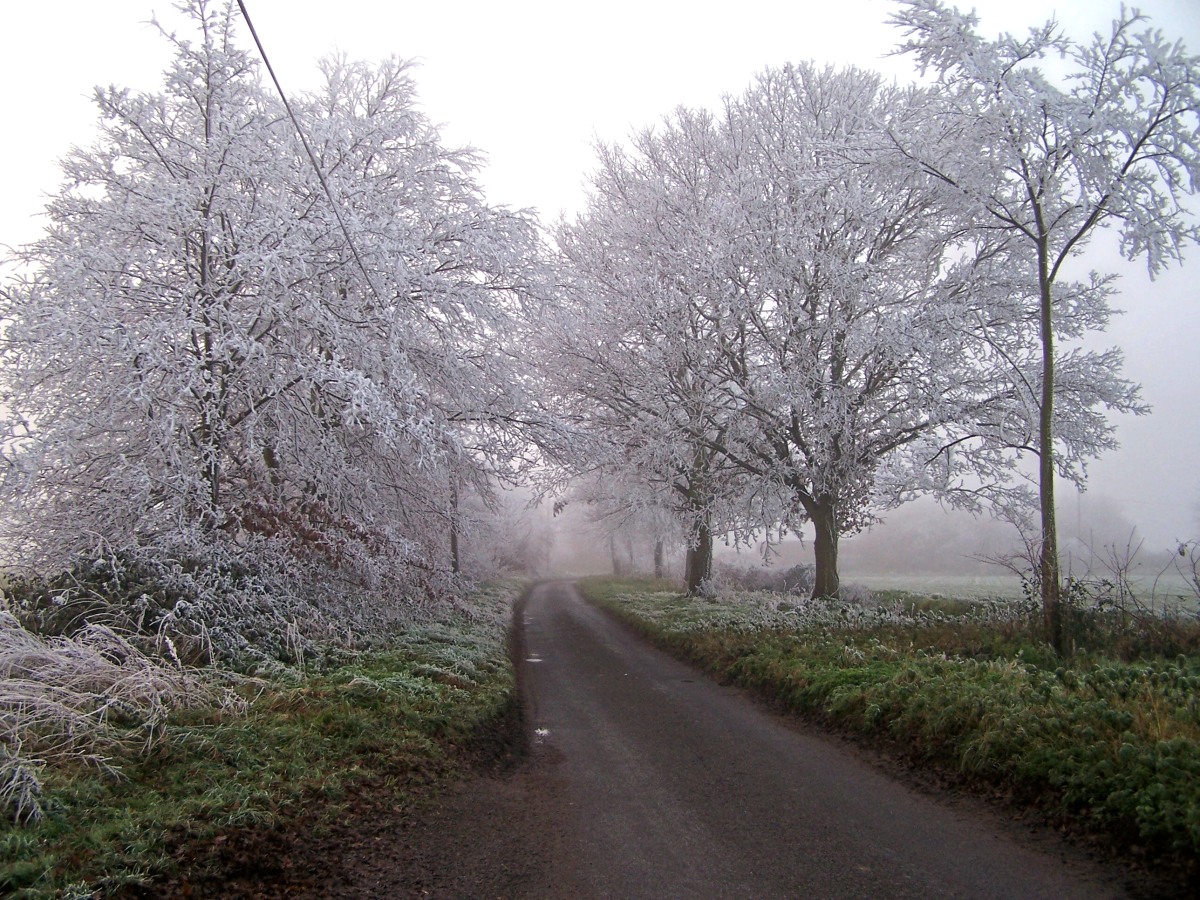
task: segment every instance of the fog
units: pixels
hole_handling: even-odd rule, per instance
[[[446,143],[470,143],[489,155],[480,179],[493,202],[539,209],[546,223],[581,210],[596,140],[619,141],[634,128],[650,124],[679,104],[715,107],[723,94],[740,92],[764,66],[805,59],[875,68],[908,79],[909,62],[888,55],[900,35],[884,24],[891,5],[885,0],[854,0],[822,5],[749,0],[716,16],[699,15],[690,1],[565,6],[536,0],[463,0],[450,21],[438,4],[382,6],[367,0],[343,0],[336,9],[304,0],[249,0],[248,6],[285,87],[296,92],[315,83],[315,59],[339,49],[354,58],[376,59],[391,54],[420,60],[418,94],[434,120],[445,122]],[[1194,455],[1200,444],[1200,304],[1196,248],[1188,248],[1189,262],[1151,281],[1141,266],[1122,263],[1111,244],[1097,243],[1084,265],[1123,273],[1119,305],[1127,310],[1096,343],[1120,345],[1126,353],[1125,376],[1140,382],[1153,414],[1118,421],[1121,449],[1092,463],[1088,493],[1077,501],[1065,485],[1062,524],[1075,543],[1063,548],[1077,561],[1081,547],[1144,538],[1144,552],[1167,552],[1176,542],[1200,536],[1200,471]],[[18,245],[37,237],[39,211],[60,180],[55,162],[73,145],[91,142],[95,112],[89,98],[97,83],[155,90],[170,52],[146,22],[154,11],[168,24],[174,15],[169,0],[78,1],[6,6],[0,79],[10,138],[0,146],[0,245]],[[925,502],[886,514],[884,523],[842,544],[846,574],[889,566],[932,572],[979,570],[975,557],[1006,552],[1017,544],[1015,534],[1001,524],[945,511]],[[509,550],[479,545],[480,559],[511,550],[541,571],[611,571],[614,552],[647,567],[654,540],[626,530],[611,543],[605,531],[574,509],[555,519],[547,509],[518,512],[506,507],[501,530],[516,538]],[[1029,0],[972,0],[986,32],[1023,31],[1053,13],[1075,37],[1106,28],[1120,3],[1070,0],[1050,5]],[[1158,26],[1200,53],[1200,4],[1193,0],[1143,0],[1136,5]],[[781,546],[778,562],[805,558],[807,544]]]
[[[499,570],[513,574],[543,578],[611,574],[653,574],[656,534],[647,526],[601,519],[587,503],[570,502],[556,515],[552,503],[535,504],[531,492],[524,490],[504,492],[495,510],[476,509],[473,527],[464,539],[468,571],[481,573]],[[842,538],[840,549],[843,582],[852,584],[861,579],[893,575],[929,577],[946,576],[984,578],[1009,575],[1028,568],[1021,538],[1014,526],[987,516],[946,509],[926,497],[880,515],[882,520],[863,532]],[[1068,492],[1059,510],[1063,573],[1078,578],[1111,578],[1121,570],[1140,577],[1154,577],[1169,567],[1178,544],[1160,545],[1149,542],[1118,501],[1100,494]],[[718,541],[715,556],[717,569],[763,569],[777,572],[813,562],[811,540],[804,533],[777,541],[749,545]],[[682,577],[685,546],[678,539],[666,542],[666,575],[676,581]],[[1194,510],[1195,534],[1200,534],[1200,510]]]

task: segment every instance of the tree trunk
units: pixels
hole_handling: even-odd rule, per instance
[[[1055,502],[1054,421],[1055,360],[1052,314],[1052,293],[1046,247],[1039,245],[1040,331],[1042,350],[1042,383],[1039,425],[1039,494],[1041,525],[1041,541],[1039,565],[1039,575],[1044,624],[1048,641],[1057,654],[1062,655],[1065,649]]]
[[[686,591],[689,596],[697,596],[701,593],[703,584],[712,575],[713,549],[713,538],[708,522],[704,521],[698,528],[686,556],[685,570]]]
[[[459,532],[459,499],[457,486],[452,479],[450,491],[450,504],[451,508],[450,527],[450,548],[452,572],[456,575],[461,574],[460,537]]]
[[[655,542],[653,555],[654,565],[654,577],[662,580],[665,576],[665,553],[664,542],[661,538]]]
[[[609,544],[611,563],[614,576],[621,577],[625,574],[623,566],[617,550],[615,536],[610,534],[608,539]]]
[[[814,546],[815,564],[814,583],[812,593],[812,598],[840,598],[840,577],[838,571],[838,547],[839,535],[836,517],[836,504],[831,500],[826,498],[804,506],[815,531]]]

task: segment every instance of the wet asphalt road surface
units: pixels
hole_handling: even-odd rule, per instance
[[[522,649],[519,669],[536,764],[526,778],[546,784],[552,801],[535,822],[511,821],[539,846],[536,874],[510,887],[529,896],[640,898],[935,898],[1050,898],[1126,896],[1109,874],[1056,852],[1047,853],[986,818],[919,792],[880,772],[838,742],[799,729],[748,700],[741,691],[718,685],[652,647],[582,599],[568,582],[536,586],[519,611]]]
[[[916,783],[910,771],[837,737],[768,710],[736,688],[724,687],[648,645],[625,626],[584,601],[568,581],[536,586],[517,608],[516,644],[529,751],[508,766],[463,781],[414,821],[386,822],[344,854],[336,895],[340,898],[535,898],[539,900],[718,898],[1010,898],[1014,900],[1178,896],[1142,870],[1097,861],[1042,825],[1021,825],[978,797]]]

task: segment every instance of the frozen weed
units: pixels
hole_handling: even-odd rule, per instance
[[[82,626],[72,637],[43,638],[26,630],[11,614],[0,612],[0,793],[6,813],[18,821],[32,821],[40,815],[40,787],[36,773],[48,763],[66,759],[109,770],[113,754],[145,751],[161,737],[170,710],[203,705],[239,709],[242,702],[229,690],[202,679],[198,673],[154,659],[105,625]]]
[[[13,752],[6,745],[0,744],[0,814],[19,825],[39,821],[43,818],[42,797],[42,786],[36,772],[43,765],[42,761],[23,757],[18,746]]]
[[[1018,605],[999,601],[971,603],[962,613],[950,613],[938,608],[924,608],[918,604],[897,600],[878,604],[864,599],[803,599],[774,592],[732,591],[701,600],[670,592],[618,593],[609,599],[613,604],[635,606],[639,617],[672,632],[719,630],[750,633],[767,629],[815,630],[844,629],[866,631],[889,626],[920,626],[961,622],[1009,622],[1024,615]]]

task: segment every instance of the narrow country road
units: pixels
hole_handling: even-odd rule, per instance
[[[583,600],[568,582],[537,586],[519,611],[523,642],[520,671],[533,752],[519,771],[469,785],[424,827],[428,839],[408,835],[409,871],[419,885],[416,896],[576,898],[1023,898],[1118,897],[1127,895],[1114,876],[1058,849],[1047,853],[992,815],[979,815],[982,804],[946,804],[893,780],[838,742],[808,732],[765,711],[734,688],[721,687],[651,647]]]
[[[1103,896],[1105,886],[1077,880],[1056,861],[1016,847],[849,757],[838,746],[793,730],[731,689],[719,687],[687,667],[650,648],[580,598],[568,584],[537,587],[524,608],[524,686],[529,726],[548,733],[542,739],[562,756],[558,766],[571,816],[570,868],[592,897],[958,897],[1057,898]]]

